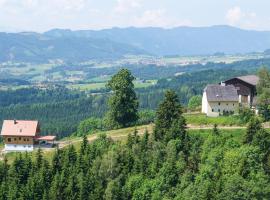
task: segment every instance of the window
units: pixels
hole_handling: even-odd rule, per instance
[[[212,112],[214,112],[214,109],[212,109]]]
[[[233,106],[235,105],[234,103]]]
[[[29,141],[29,138],[27,138],[27,141]]]
[[[219,101],[218,105],[220,106],[221,104]]]
[[[19,140],[21,140],[21,137],[19,137]]]
[[[31,148],[30,144],[29,146],[28,144],[28,148]]]
[[[8,138],[8,142],[11,142],[11,138]]]
[[[16,148],[16,145],[13,146]]]
[[[25,148],[26,148],[25,144],[24,147]]]
[[[227,105],[228,107],[228,102]]]
[[[16,139],[18,138],[14,138],[14,141],[18,140]]]
[[[24,140],[25,141],[26,141],[25,137]]]
[[[220,112],[220,109],[218,109],[218,112]]]

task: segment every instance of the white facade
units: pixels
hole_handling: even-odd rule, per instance
[[[5,149],[3,149],[7,152],[18,151],[33,151],[34,149],[34,145],[30,145],[30,144],[28,145],[24,144],[26,145],[22,144],[5,144]]]
[[[230,112],[237,113],[237,112],[239,108],[239,103],[238,101],[234,101],[210,102],[207,100],[207,96],[205,91],[203,94],[202,103],[202,113],[205,113],[207,116],[212,117],[217,117],[223,114],[223,112]]]

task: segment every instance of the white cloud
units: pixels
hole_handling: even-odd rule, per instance
[[[241,28],[250,29],[263,30],[263,27],[268,27],[270,23],[266,20],[260,16],[256,13],[252,11],[247,11],[242,10],[239,6],[235,6],[227,11],[226,16],[227,17],[225,17],[229,25],[237,26]]]
[[[182,20],[177,19],[179,18],[174,18],[169,15],[165,9],[157,9],[155,10],[148,10],[144,11],[142,15],[134,18],[133,23],[136,26],[143,27],[147,26],[160,27],[164,27],[169,28],[179,26],[191,26],[192,24],[191,20],[186,19]]]
[[[232,8],[227,11],[226,18],[228,20],[229,24],[234,25],[236,25],[241,19],[245,17],[245,12],[244,14],[240,7],[236,6]]]
[[[114,9],[115,12],[120,13],[126,13],[133,9],[136,9],[141,7],[141,0],[117,0],[117,4],[115,8]]]

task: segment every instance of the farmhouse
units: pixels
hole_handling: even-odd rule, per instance
[[[4,120],[2,128],[1,135],[5,144],[5,151],[33,151],[35,147],[52,147],[56,137],[54,136],[39,136],[40,130],[40,126],[38,121],[34,121],[12,120]]]
[[[256,86],[259,82],[259,78],[254,75],[247,75],[249,76],[244,76],[233,78],[219,84],[213,85],[209,85],[204,89],[202,101],[202,113],[206,113],[209,117],[215,117],[226,114],[232,114],[237,113],[240,107],[247,107],[252,109],[256,109]]]
[[[249,76],[244,76],[238,77],[225,81],[225,84],[228,85],[233,85],[237,90],[237,92],[239,96],[239,103],[243,106],[256,107],[256,96],[257,94],[256,89],[256,85],[257,85],[259,81],[259,77],[255,75],[247,75]]]

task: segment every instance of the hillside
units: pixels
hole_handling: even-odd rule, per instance
[[[231,54],[238,53],[244,53],[258,51],[263,51],[270,47],[270,32],[244,30],[228,26],[213,26],[211,27],[179,27],[170,29],[156,28],[137,28],[133,27],[127,28],[116,28],[97,31],[86,30],[84,31],[74,31],[57,29],[46,32],[45,35],[61,38],[71,38],[75,37],[84,38],[107,38],[116,42],[122,42],[143,49],[147,52],[157,55],[190,55],[213,54],[220,52]]]
[[[134,55],[146,53],[144,51],[137,48],[133,46],[119,42],[114,42],[109,39],[105,38],[100,39],[90,38],[81,38],[77,37],[67,38],[57,38],[46,35],[35,33],[0,33],[0,51],[2,52],[0,56],[0,62],[10,61],[21,62],[48,62],[51,60],[74,61],[72,62],[81,61],[86,61],[92,59],[113,59],[120,58],[124,55],[130,54]]]

